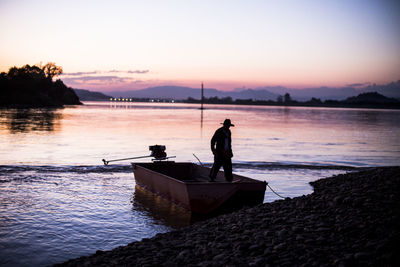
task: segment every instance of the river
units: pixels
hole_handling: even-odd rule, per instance
[[[135,103],[113,104],[106,102],[85,102],[84,106],[71,106],[60,109],[0,109],[0,266],[46,266],[73,258],[94,253],[98,250],[106,250],[191,224],[194,220],[187,212],[135,187],[135,180],[130,168],[130,161],[119,161],[104,167],[102,159],[107,160],[149,155],[148,146],[157,144],[166,145],[168,156],[176,156],[175,161],[198,163],[194,153],[204,165],[210,166],[213,160],[210,148],[210,138],[226,117],[230,118],[236,126],[231,128],[233,143],[233,172],[256,179],[268,181],[272,188],[284,197],[294,197],[311,193],[310,181],[366,167],[400,165],[400,110],[392,110],[220,105],[206,105],[206,109],[200,110],[198,105],[177,103]],[[280,198],[267,189],[264,202],[270,202]]]

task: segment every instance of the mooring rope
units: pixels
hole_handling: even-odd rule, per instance
[[[271,186],[267,183],[267,185],[271,190],[271,191],[279,197],[284,198],[286,198],[282,196],[273,190]]]
[[[286,198],[282,196],[276,192],[274,190],[267,182],[267,187],[269,187],[274,194],[281,198],[285,199]],[[199,158],[193,153],[193,156],[198,160],[201,165],[202,167],[203,165]]]

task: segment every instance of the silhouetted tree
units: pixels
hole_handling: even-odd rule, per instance
[[[277,98],[277,102],[280,103],[284,102],[283,101],[283,98],[280,94]]]
[[[187,100],[187,102],[191,103],[195,103],[199,101],[191,97],[188,97]]]
[[[284,96],[284,102],[287,103],[291,103],[292,101],[291,97],[289,93],[286,93]]]
[[[59,75],[62,74],[63,70],[62,67],[58,66],[54,63],[52,62],[50,62],[48,63],[42,67],[43,70],[46,75],[46,77],[50,79],[50,80],[54,77]]]
[[[313,97],[312,97],[310,101],[308,101],[309,103],[314,104],[321,104],[322,103],[321,99]]]
[[[225,97],[221,99],[221,102],[224,103],[232,103],[233,102],[232,97],[228,96],[229,97]]]
[[[3,72],[1,72],[0,75],[0,80],[4,80],[7,79],[8,75],[7,77],[7,73]]]
[[[235,104],[253,104],[254,102],[251,98],[249,99],[237,99],[235,100]]]
[[[38,81],[42,80],[46,78],[44,71],[39,67],[35,65],[31,66],[27,64],[20,68],[14,66],[14,67],[10,68],[7,75],[9,79],[14,80],[34,80]]]
[[[0,79],[0,106],[11,107],[59,107],[66,104],[81,104],[76,94],[72,89],[68,87],[60,80],[53,82],[51,78],[62,73],[62,68],[52,63],[48,63],[43,67],[34,65],[32,66],[27,64],[19,68],[15,66],[9,69],[7,74],[1,72]]]
[[[218,101],[220,101],[218,97],[211,97],[208,99],[209,103],[211,103],[216,104],[220,102]]]

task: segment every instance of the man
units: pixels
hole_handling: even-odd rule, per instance
[[[211,170],[210,175],[210,181],[215,181],[216,176],[221,166],[223,166],[225,177],[227,181],[231,182],[233,178],[232,175],[232,164],[231,159],[233,156],[231,145],[231,132],[229,128],[234,125],[232,124],[230,119],[226,119],[223,123],[223,127],[217,129],[213,136],[211,140],[211,149],[214,156],[214,163]]]

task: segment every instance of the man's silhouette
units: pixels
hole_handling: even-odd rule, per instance
[[[223,166],[226,181],[232,182],[232,163],[231,159],[233,156],[231,145],[231,132],[229,128],[234,125],[232,124],[230,119],[226,119],[223,123],[223,127],[217,129],[213,136],[211,140],[211,149],[214,155],[214,163],[211,170],[210,175],[210,181],[215,181],[216,176],[221,166]]]

